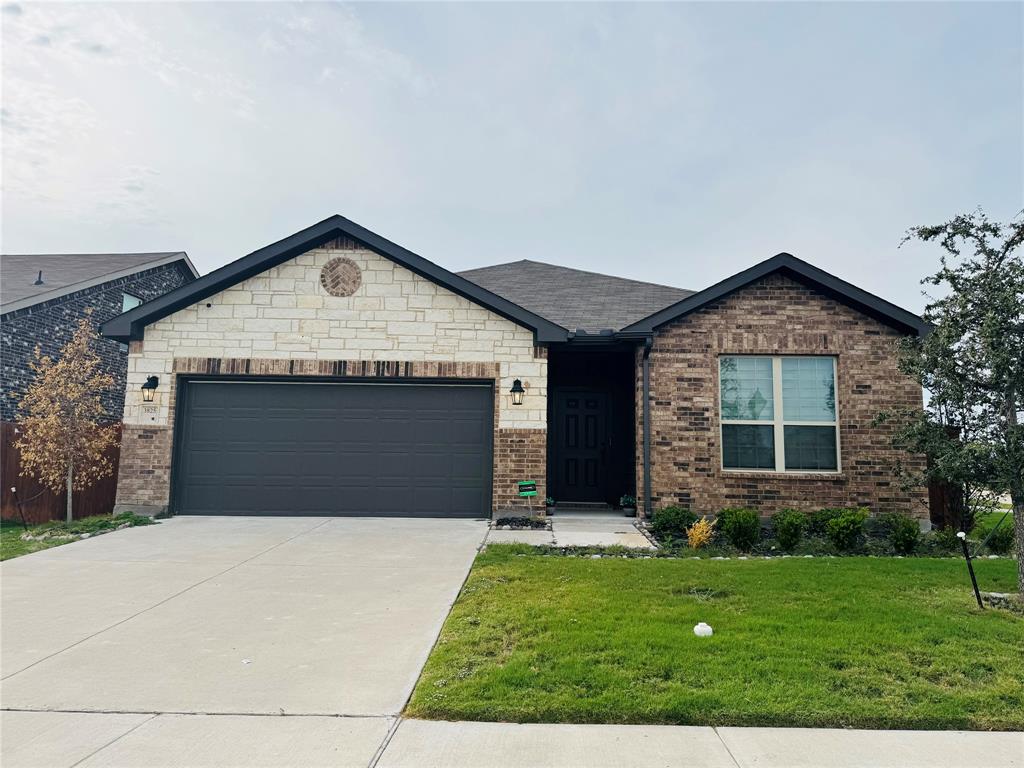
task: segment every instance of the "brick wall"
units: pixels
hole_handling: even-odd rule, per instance
[[[898,371],[896,349],[897,331],[806,286],[776,274],[657,330],[651,355],[651,476],[653,509],[677,502],[699,513],[712,513],[729,506],[747,506],[769,514],[786,507],[813,509],[831,506],[867,506],[875,513],[897,511],[925,519],[928,514],[926,488],[902,489],[890,469],[897,459],[910,466],[921,466],[923,458],[893,450],[890,429],[871,424],[881,410],[922,404],[921,387]],[[841,473],[799,474],[721,470],[720,447],[718,357],[724,354],[816,354],[837,356],[836,388],[840,434]],[[637,476],[639,491],[643,492],[642,427],[638,422]],[[642,416],[639,356],[637,364],[637,422]]]
[[[547,494],[546,482],[547,458],[547,430],[529,429],[504,429],[498,428],[495,437],[494,494],[495,498],[494,506],[496,510],[536,512],[542,508]],[[535,480],[537,484],[537,496],[521,498],[517,494],[519,480]]]
[[[123,425],[120,462],[118,472],[117,497],[114,512],[126,511],[159,513],[166,509],[170,478],[170,460],[173,431],[167,426],[155,426]]]
[[[494,504],[496,509],[518,502],[511,480],[533,479],[538,482],[538,507],[545,494],[547,379],[546,350],[534,348],[533,333],[352,242],[341,239],[306,253],[148,326],[143,340],[130,345],[125,426],[173,429],[176,375],[186,373],[220,374],[439,377],[490,379],[495,382]],[[141,475],[145,462],[122,461],[118,495],[119,508],[141,502],[142,485],[153,487],[143,495],[169,501],[169,482],[159,473]],[[338,258],[352,260],[360,272],[355,290],[348,296],[331,295],[320,278],[323,265]],[[159,375],[161,383],[153,405],[143,405],[140,387],[149,375]],[[524,405],[512,407],[508,391],[518,377],[527,389]],[[161,466],[169,470],[171,459],[169,442]]]
[[[192,273],[180,261],[137,273],[5,314],[0,319],[0,349],[2,353],[2,395],[0,399],[0,421],[14,421],[17,405],[34,376],[29,366],[38,345],[46,355],[57,357],[62,347],[67,343],[87,309],[92,309],[92,321],[97,326],[122,313],[123,294],[128,293],[145,301],[152,300],[192,280]],[[128,354],[118,342],[103,338],[96,345],[105,371],[114,377],[115,385],[103,394],[102,402],[109,418],[119,420],[123,413]]]

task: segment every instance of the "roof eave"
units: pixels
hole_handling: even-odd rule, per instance
[[[5,314],[59,298],[134,274],[144,272],[174,263],[179,261],[183,262],[192,275],[193,279],[197,278],[198,274],[185,252],[174,252],[162,258],[103,274],[45,292],[26,297],[0,306],[0,314]]]
[[[825,293],[909,335],[927,335],[933,327],[918,316],[787,253],[782,253],[753,266],[622,329],[621,334],[642,333],[652,333],[660,326],[691,313],[777,271],[804,281],[810,281]]]
[[[564,341],[568,335],[567,330],[457,275],[341,216],[336,215],[272,244],[251,253],[191,283],[108,321],[100,328],[103,335],[123,342],[141,339],[146,325],[211,296],[229,287],[343,235],[358,241],[368,248],[465,298],[533,331],[536,343]]]

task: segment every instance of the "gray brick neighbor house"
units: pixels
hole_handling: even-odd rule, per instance
[[[2,395],[0,399],[0,421],[14,421],[18,403],[33,375],[29,367],[37,345],[46,354],[56,357],[88,309],[97,326],[135,306],[158,297],[195,279],[198,275],[184,252],[169,253],[0,255],[0,354],[2,358]],[[115,385],[104,395],[103,402],[110,420],[120,420],[124,402],[124,383],[128,358],[126,345],[103,339],[99,350],[106,371],[115,377]]]
[[[546,495],[577,504],[614,504],[622,493],[639,496],[641,514],[674,502],[708,514],[729,506],[751,506],[768,515],[784,507],[867,506],[875,513],[896,511],[927,520],[926,489],[900,487],[891,473],[895,460],[918,467],[922,459],[893,448],[889,428],[873,423],[880,410],[922,404],[922,389],[898,370],[895,342],[900,337],[929,331],[919,317],[788,254],[775,255],[698,292],[526,261],[453,273],[337,215],[242,258],[107,322],[102,330],[113,342],[129,344],[118,508],[193,514],[488,516],[494,511],[542,505]],[[537,497],[520,497],[519,481],[535,481]]]

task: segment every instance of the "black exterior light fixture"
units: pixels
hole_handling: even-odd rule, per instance
[[[516,379],[513,384],[510,390],[512,405],[522,405],[524,400],[525,390],[520,379]]]
[[[153,402],[155,393],[159,383],[159,380],[157,376],[149,376],[146,381],[142,386],[143,401],[147,403]]]

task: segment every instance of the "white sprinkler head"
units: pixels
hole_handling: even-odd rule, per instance
[[[694,634],[699,637],[709,637],[713,635],[713,630],[711,626],[704,622],[699,622],[693,629]]]
[[[966,538],[966,533],[962,531],[961,531],[956,534],[957,538],[961,539],[961,540]]]

